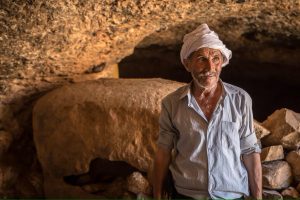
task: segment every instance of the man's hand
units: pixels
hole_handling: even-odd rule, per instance
[[[154,199],[161,199],[161,197],[163,186],[164,181],[168,171],[169,166],[171,159],[171,150],[168,150],[161,147],[158,147],[158,151],[157,151],[154,163],[153,182],[153,195]]]
[[[244,155],[243,156],[243,161],[247,170],[250,187],[251,197],[257,199],[262,199],[262,169],[261,165],[260,154],[258,153],[250,153],[252,154]]]

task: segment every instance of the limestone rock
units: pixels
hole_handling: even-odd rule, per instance
[[[261,123],[257,122],[259,121],[254,120],[254,127],[257,139],[259,140],[264,137],[270,134],[270,131],[261,125]]]
[[[263,192],[263,199],[271,199],[282,200],[283,198],[281,194],[275,190],[268,190],[264,189]]]
[[[286,161],[291,165],[294,177],[299,183],[300,181],[300,150],[296,150],[298,151],[293,151],[289,152],[287,156],[286,157]]]
[[[149,183],[147,179],[144,178],[142,174],[138,172],[133,172],[127,179],[127,185],[128,191],[129,191],[136,194],[142,193],[145,194],[150,194],[151,192],[151,188]]]
[[[263,187],[269,189],[280,189],[287,188],[292,182],[292,173],[290,165],[285,161],[273,161],[273,162],[262,164],[263,183]]]
[[[38,157],[43,169],[45,184],[45,193],[46,197],[79,197],[84,197],[84,192],[76,191],[76,187],[69,186],[63,182],[63,176],[83,174],[88,172],[91,161],[95,158],[101,158],[113,161],[123,161],[140,170],[146,172],[153,164],[153,158],[156,147],[156,142],[158,135],[158,119],[160,112],[160,104],[162,98],[184,84],[160,79],[101,79],[84,83],[78,83],[60,88],[49,93],[40,99],[36,104],[33,111],[33,121],[34,139],[36,146]]]
[[[282,144],[284,148],[291,150],[295,150],[299,149],[300,145],[300,132],[298,131],[294,132],[292,132],[288,134],[281,139],[281,144]]]
[[[262,124],[265,127],[271,131],[271,134],[270,134],[262,139],[262,143],[264,147],[265,146],[277,145],[281,144],[281,139],[285,136],[294,131],[300,131],[300,114],[296,113],[291,110],[284,108],[283,109],[277,110],[266,119]]]
[[[13,140],[12,134],[6,131],[0,131],[0,156],[1,158],[6,151],[7,151],[11,144]]]
[[[283,159],[284,157],[283,147],[280,145],[276,145],[278,146],[273,146],[267,147],[262,149],[261,156],[261,161],[263,162],[279,160]]]
[[[292,187],[288,187],[288,188],[282,191],[281,193],[284,198],[299,198],[300,196],[299,192],[294,188]]]

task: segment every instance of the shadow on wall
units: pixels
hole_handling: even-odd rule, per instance
[[[300,112],[300,79],[296,78],[300,76],[300,67],[296,68],[295,66],[289,66],[284,64],[260,62],[259,60],[246,58],[240,55],[239,52],[233,52],[233,57],[231,60],[229,65],[224,68],[221,74],[222,80],[240,87],[246,90],[251,95],[253,102],[253,107],[254,117],[259,121],[263,121],[272,113],[277,109],[284,108],[288,108],[296,112]],[[120,78],[161,78],[179,81],[180,82],[190,82],[192,79],[181,63],[179,54],[180,50],[180,46],[161,46],[153,45],[146,48],[136,48],[133,54],[123,59],[119,64]]]

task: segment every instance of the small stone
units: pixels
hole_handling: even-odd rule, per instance
[[[128,191],[133,192],[131,193],[139,194],[141,193],[146,194],[150,194],[151,192],[151,188],[149,183],[147,179],[143,177],[143,175],[139,172],[135,172],[128,176],[127,181],[127,187]]]
[[[296,131],[294,132],[292,132],[285,136],[281,139],[281,144],[282,144],[284,148],[291,150],[295,150],[299,149],[300,145],[300,132]]]
[[[270,134],[270,131],[261,125],[261,123],[255,120],[254,121],[254,127],[257,138],[258,139],[260,139]]]
[[[263,199],[271,199],[278,200],[282,200],[283,198],[281,194],[275,190],[265,190],[264,188],[263,193]]]
[[[288,187],[288,188],[282,191],[281,193],[283,197],[288,198],[298,198],[300,197],[299,193],[296,189],[292,187]]]
[[[283,148],[281,145],[276,145],[278,146],[273,146],[267,147],[262,149],[261,156],[261,161],[264,162],[271,161],[280,160],[284,159],[284,155]]]
[[[266,119],[262,124],[265,127],[271,131],[271,134],[267,135],[266,137],[262,138],[261,143],[262,141],[263,146],[281,145],[281,139],[285,136],[292,132],[300,130],[300,114],[296,113],[291,110],[284,108],[283,109],[277,110]]]
[[[6,152],[10,146],[13,140],[12,134],[8,133],[10,132],[4,131],[0,131],[0,157],[2,157],[5,152],[6,154]]]
[[[281,189],[289,187],[291,184],[293,179],[292,176],[292,170],[289,164],[285,161],[274,161],[268,163],[262,164],[263,183],[263,187],[269,189]]]
[[[286,161],[291,165],[294,177],[296,181],[300,182],[300,150],[296,150],[298,151],[293,151],[289,152],[287,156],[286,157]]]

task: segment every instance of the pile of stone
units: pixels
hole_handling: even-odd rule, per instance
[[[134,198],[145,195],[151,196],[151,187],[150,180],[154,157],[156,150],[156,141],[158,137],[158,120],[161,108],[160,103],[163,97],[183,85],[177,82],[159,79],[100,79],[100,80],[64,86],[49,93],[40,99],[36,104],[33,111],[33,120],[34,140],[39,160],[43,169],[45,197],[90,198],[108,197],[123,198]],[[254,124],[257,136],[262,144],[262,154],[264,198],[280,199],[284,197],[291,198],[299,198],[300,186],[300,114],[287,109],[282,109],[275,112],[263,123],[255,122]],[[74,186],[64,182],[64,177],[71,176],[85,177],[91,169],[91,161],[96,158],[112,161],[123,161],[135,169],[132,173],[125,177],[117,177],[108,183],[94,183]],[[104,169],[100,164],[99,169],[103,175],[102,180],[108,174],[119,174],[113,172],[126,169],[120,165]]]
[[[300,114],[287,109],[281,109],[276,111],[265,120],[259,127],[257,125],[257,136],[261,141],[262,147],[261,157],[263,174],[263,178],[264,198],[274,198],[278,199],[287,198],[299,198],[300,188]],[[259,133],[263,132],[263,134]]]

